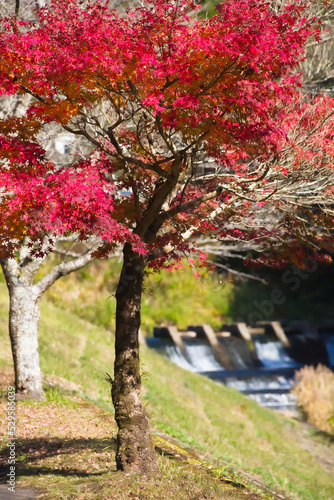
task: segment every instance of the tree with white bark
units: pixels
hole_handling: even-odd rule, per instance
[[[40,367],[38,345],[38,324],[40,316],[39,299],[58,279],[82,268],[94,260],[93,254],[99,246],[99,239],[91,236],[87,241],[78,243],[78,236],[74,234],[69,236],[54,236],[50,245],[50,237],[45,237],[45,242],[40,244],[44,250],[40,256],[36,256],[32,250],[33,246],[29,238],[21,235],[11,241],[16,248],[16,252],[7,254],[4,248],[0,259],[0,264],[5,277],[9,295],[9,328],[15,376],[15,386],[18,397],[43,399],[42,375]],[[47,131],[39,133],[39,143],[45,148],[48,158],[60,165],[67,165],[75,159],[82,158],[88,151],[78,136],[74,142],[69,135],[65,135],[61,127],[53,125]],[[0,12],[3,19],[15,14],[18,19],[28,21],[36,19],[35,11],[47,4],[49,0],[0,0]],[[4,120],[9,116],[22,116],[29,107],[33,98],[29,95],[10,96],[0,98],[0,118]],[[50,254],[60,255],[63,260],[52,268],[43,278],[36,282],[36,275],[46,263],[49,269]],[[130,3],[122,0],[115,0],[110,3],[110,8],[114,7],[121,11]]]
[[[0,263],[7,285],[9,297],[9,321],[8,326],[14,367],[16,392],[20,398],[30,398],[43,399],[42,375],[40,367],[38,344],[38,324],[40,316],[39,300],[46,290],[61,277],[82,268],[93,260],[92,254],[98,246],[96,238],[92,238],[84,244],[78,245],[76,235],[55,237],[51,248],[47,237],[44,246],[47,250],[41,257],[34,256],[29,238],[16,235],[20,238],[12,242],[17,248],[16,252],[7,256],[4,248],[0,259]],[[0,7],[3,18],[14,13],[22,19],[27,20],[34,18],[34,9],[41,7],[46,3],[38,0],[2,1]],[[31,106],[32,96],[20,96],[0,99],[0,116],[3,121],[8,116],[20,116]],[[48,152],[48,156],[57,162],[66,163],[73,160],[56,149],[56,143],[62,135],[58,127],[54,127],[46,134],[40,134],[40,141]],[[61,255],[63,260],[36,283],[36,273],[42,268],[50,253]],[[83,154],[79,139],[71,150],[71,157],[78,157]]]
[[[56,239],[52,252],[64,255],[65,259],[39,280],[35,281],[36,274],[45,261],[47,254],[40,257],[34,257],[30,255],[28,243],[25,239],[21,241],[15,257],[0,258],[0,262],[5,278],[9,294],[9,330],[15,374],[15,386],[18,397],[25,398],[43,399],[42,375],[40,367],[38,345],[38,325],[40,314],[38,302],[40,298],[58,279],[82,268],[92,261],[92,254],[98,246],[98,242],[93,240],[80,245],[80,251],[75,252],[64,248],[62,238],[60,237]]]
[[[105,2],[93,2],[84,10],[81,3],[55,0],[50,8],[40,10],[38,23],[20,24],[14,19],[4,22],[4,32],[0,38],[0,82],[3,94],[32,96],[35,100],[21,118],[9,117],[3,121],[2,154],[5,159],[0,173],[5,193],[6,220],[1,233],[3,247],[17,235],[27,230],[37,258],[46,243],[43,231],[61,234],[77,233],[83,241],[92,233],[104,242],[95,254],[108,255],[119,241],[123,250],[123,264],[116,293],[115,359],[112,395],[118,428],[116,463],[118,468],[126,471],[153,472],[157,468],[150,431],[148,415],[140,398],[139,332],[142,289],[146,266],[162,267],[192,251],[198,236],[207,235],[244,241],[266,242],[267,259],[302,261],[307,251],[320,260],[332,248],[333,208],[333,102],[330,98],[301,99],[299,78],[293,73],[302,57],[307,40],[317,34],[312,23],[304,20],[302,1],[281,9],[277,14],[266,0],[241,0],[224,0],[214,18],[200,21],[193,16],[194,4],[190,1],[151,0],[122,18],[109,10]],[[68,133],[84,139],[96,149],[64,169],[49,162],[40,146],[38,134],[54,121]],[[212,165],[199,174],[197,162],[207,162]],[[121,190],[127,190],[130,196],[120,198]]]

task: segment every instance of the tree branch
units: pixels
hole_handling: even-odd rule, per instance
[[[93,260],[92,253],[97,248],[93,248],[87,253],[75,259],[68,262],[63,262],[57,266],[45,276],[37,283],[33,287],[34,291],[38,298],[60,278],[64,276],[80,269],[87,265],[87,264]]]

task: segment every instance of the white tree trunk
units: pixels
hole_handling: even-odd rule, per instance
[[[92,261],[92,254],[98,247],[100,243],[94,238],[83,254],[71,255],[72,260],[59,264],[34,285],[34,279],[37,272],[43,263],[46,257],[36,258],[30,256],[28,246],[22,243],[19,254],[16,258],[1,258],[0,262],[6,281],[10,299],[9,318],[9,330],[15,374],[15,381],[16,393],[22,398],[44,399],[38,349],[38,325],[40,314],[38,300],[48,288],[54,284],[59,278],[83,267]]]
[[[38,297],[33,293],[32,286],[12,285],[10,293],[9,328],[15,372],[15,384],[17,394],[23,397],[38,399],[43,399],[42,379],[39,361],[38,342],[38,324],[40,313],[38,303]]]

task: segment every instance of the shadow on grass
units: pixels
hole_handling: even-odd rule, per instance
[[[303,420],[301,424],[307,433],[311,436],[319,439],[329,444],[333,444],[334,442],[334,434],[332,433],[327,432],[320,429],[313,424],[311,424]]]
[[[65,467],[60,469],[56,470],[52,468],[44,467],[30,468],[24,467],[18,469],[17,477],[23,477],[36,476],[36,474],[41,475],[47,475],[67,477],[68,476],[73,477],[86,478],[97,477],[105,475],[108,471],[96,472],[90,472],[78,471],[77,469],[73,469]]]
[[[321,438],[326,441],[327,441],[332,444],[334,443],[334,435],[324,431],[320,430],[316,428],[313,428],[310,433],[312,435],[316,437]]]
[[[101,454],[105,452],[114,455],[116,451],[116,438],[105,439],[87,438],[80,437],[75,439],[46,438],[36,439],[18,439],[16,442],[16,468],[18,476],[46,475],[80,477],[91,477],[100,476],[106,473],[106,471],[93,471],[83,470],[90,466],[85,459],[86,454],[94,453]],[[8,455],[8,447],[3,447],[0,451],[0,483],[4,481],[9,470],[7,463]],[[84,462],[78,467],[76,461],[79,454],[84,458]],[[60,458],[59,462],[54,462],[56,456]],[[52,459],[52,463],[42,463],[47,461]]]

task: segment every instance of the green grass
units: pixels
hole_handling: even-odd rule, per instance
[[[151,477],[118,473],[115,469],[114,460],[116,445],[116,425],[110,413],[102,410],[97,406],[90,404],[78,397],[59,390],[49,389],[47,393],[47,401],[40,402],[30,401],[17,401],[17,419],[19,423],[16,444],[16,486],[30,487],[37,491],[38,497],[46,500],[63,499],[109,499],[119,500],[128,498],[181,500],[212,499],[249,500],[249,489],[228,478],[222,478],[201,461],[191,459],[186,456],[181,459],[164,452],[159,441],[157,449],[162,453],[157,458],[159,469],[158,473]],[[6,399],[5,394],[0,400],[0,419],[4,418],[6,411]],[[5,457],[7,453],[5,445],[1,451]],[[258,495],[250,498],[259,499]]]
[[[152,425],[178,439],[183,446],[190,446],[198,450],[205,461],[210,463],[222,478],[228,464],[230,474],[260,482],[267,492],[280,489],[294,499],[307,500],[332,500],[334,496],[333,479],[325,466],[326,460],[334,462],[333,444],[324,437],[320,440],[300,424],[261,407],[232,389],[193,373],[184,371],[150,349],[143,347],[141,359],[145,380],[142,394],[151,417]],[[106,371],[112,375],[113,357],[113,336],[110,330],[93,324],[45,298],[41,302],[40,341],[41,366],[47,380],[66,389],[69,394],[80,394],[106,408],[111,410],[110,387],[104,378]],[[10,347],[6,330],[7,303],[5,285],[0,283],[0,332],[2,349],[0,353],[0,368],[10,365]],[[78,488],[78,481],[60,476],[53,487],[58,491]],[[56,388],[49,388],[48,400],[64,407],[64,397]],[[94,482],[98,483],[98,478],[91,478],[92,482],[83,493],[83,498],[110,498],[96,495]],[[179,471],[180,478],[194,474],[186,468]],[[152,496],[139,496],[142,484],[138,479],[138,498],[156,498]],[[186,496],[178,498],[206,498]],[[176,473],[169,470],[165,475]],[[162,482],[158,488],[165,488]],[[78,304],[76,312],[81,311]],[[315,446],[318,451],[314,454]]]
[[[334,499],[334,491],[330,477],[326,475],[310,452],[300,448],[295,435],[300,432],[297,424],[291,424],[280,415],[260,407],[254,402],[244,397],[232,389],[226,388],[214,382],[184,371],[171,365],[166,367],[164,362],[154,363],[155,354],[145,353],[146,362],[151,366],[150,383],[145,396],[149,403],[148,407],[154,424],[204,452],[208,456],[213,456],[218,460],[261,477],[265,484],[275,488],[283,487],[291,494],[298,494],[297,498],[324,500]]]
[[[181,329],[185,329],[192,324],[210,323],[213,327],[219,330],[223,322],[230,319],[228,312],[229,306],[232,299],[233,287],[230,282],[220,283],[219,276],[212,272],[202,272],[200,278],[196,277],[193,270],[189,266],[176,272],[169,272],[164,270],[159,273],[148,273],[145,280],[142,304],[142,329],[151,334],[154,326],[162,324],[176,324]],[[75,313],[88,321],[112,330],[114,325],[115,310],[116,306],[114,297],[121,264],[115,259],[111,261],[94,263],[79,272],[58,281],[47,293],[48,299],[62,308]]]

